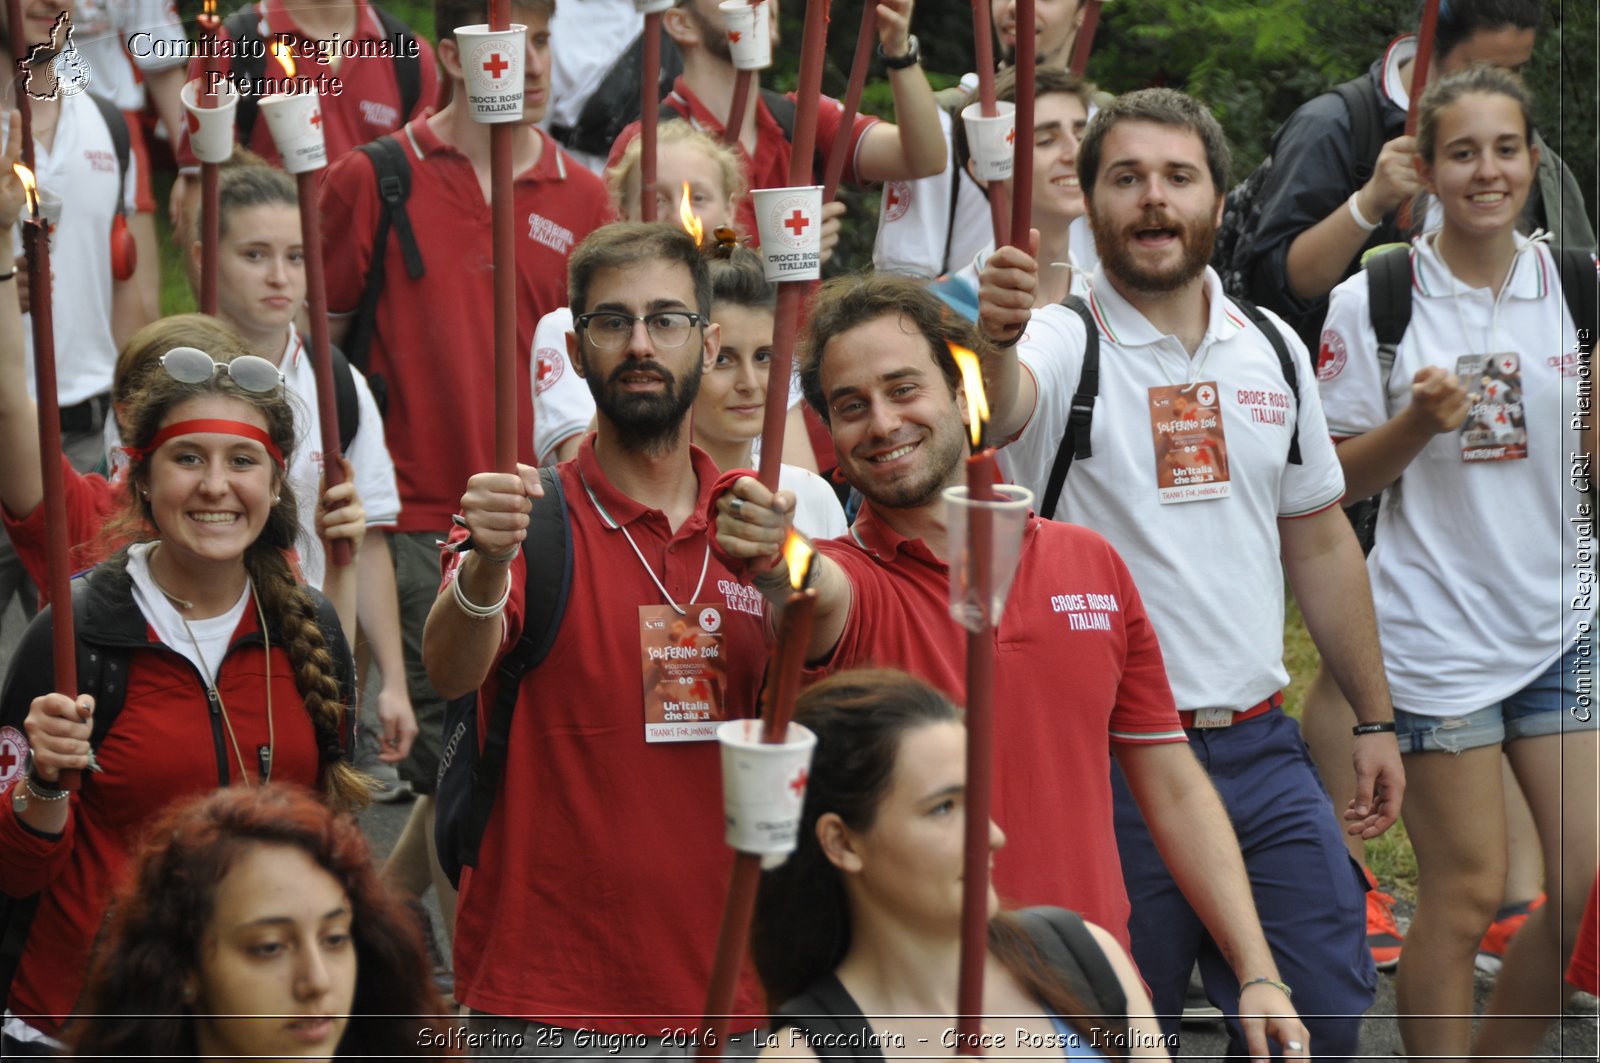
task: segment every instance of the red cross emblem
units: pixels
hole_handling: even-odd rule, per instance
[[[783,225],[791,230],[792,234],[798,239],[810,224],[810,219],[805,216],[797,207],[788,219],[783,220]]]
[[[803,796],[808,779],[808,773],[806,768],[802,767],[797,775],[787,786],[793,791],[797,798]]]
[[[313,128],[320,129],[322,122],[320,107],[311,114],[309,121]]]
[[[504,72],[510,67],[510,63],[497,51],[490,54],[489,59],[482,64],[482,69],[490,74],[493,79],[499,80]]]
[[[731,29],[728,33],[728,38],[731,43],[739,43],[741,36],[741,31],[732,31]]]
[[[20,758],[15,744],[8,739],[4,743],[0,743],[0,778],[8,777],[19,763]]]
[[[1514,373],[1517,369],[1517,361],[1513,356],[1507,355],[1502,358],[1499,363],[1499,367],[1504,374],[1509,374]]]
[[[1005,141],[1008,144],[1014,144],[1015,136],[1015,128],[1013,127],[1006,132]]]

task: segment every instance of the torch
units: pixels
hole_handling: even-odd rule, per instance
[[[200,309],[205,314],[216,315],[218,308],[218,259],[220,239],[219,192],[219,162],[201,160],[201,276]],[[218,106],[219,57],[218,34],[221,24],[216,14],[216,0],[204,0],[203,11],[198,18],[202,66],[201,88],[196,92],[198,106],[208,111]],[[302,193],[302,218],[306,208]],[[191,122],[191,138],[195,131]]]
[[[1406,136],[1415,136],[1420,114],[1419,101],[1425,90],[1434,44],[1439,8],[1439,0],[1427,0],[1417,39],[1417,50],[1414,58],[1405,129]],[[1396,226],[1403,234],[1410,229],[1412,219],[1411,200],[1401,202],[1396,215]]]
[[[815,551],[804,538],[791,529],[783,549],[792,589],[785,603],[767,672],[761,720],[730,720],[717,728],[723,755],[724,807],[728,841],[737,851],[720,930],[702,1028],[711,1032],[697,1051],[701,1060],[719,1055],[726,1040],[742,961],[746,948],[762,867],[777,867],[797,843],[806,774],[815,737],[803,727],[789,725],[810,641],[817,595],[806,584]]]
[[[657,129],[659,120],[660,86],[660,42],[662,13],[671,8],[673,0],[635,0],[636,9],[644,14],[641,97],[640,218],[647,222],[656,220]]]
[[[496,386],[495,427],[497,471],[515,473],[518,453],[518,401],[517,378],[515,218],[512,164],[517,123],[502,119],[491,125],[491,193],[495,376]],[[489,0],[489,30],[494,33],[506,33],[512,29],[508,18],[509,0]],[[522,113],[521,50],[517,52],[516,115],[519,120]],[[527,437],[532,438],[534,425],[530,423]]]
[[[690,182],[684,181],[682,185],[682,192],[679,207],[679,221],[681,226],[694,240],[697,248],[703,246],[704,240],[704,228],[702,220],[692,209],[692,194]],[[653,203],[654,196],[649,197]]]
[[[963,1052],[981,1054],[981,1031],[988,922],[993,692],[995,672],[995,632],[1014,573],[1033,493],[1013,485],[996,486],[995,452],[985,439],[989,414],[978,355],[962,346],[949,344],[960,369],[969,410],[972,452],[966,463],[967,485],[945,490],[950,541],[951,615],[967,629],[966,720],[968,736],[961,949],[958,989],[957,1042]]]
[[[736,70],[732,99],[728,118],[723,131],[723,141],[731,146],[738,144],[756,72],[771,64],[771,44],[767,0],[726,0],[719,5],[727,25],[729,50]]]
[[[52,607],[52,657],[56,691],[76,699],[77,679],[69,543],[62,529],[67,527],[61,457],[63,451],[53,330],[53,303],[49,246],[50,234],[62,205],[58,197],[42,208],[42,197],[31,168],[19,163],[14,168],[24,187],[29,212],[22,225],[27,264],[38,414],[39,449],[46,527],[59,530],[47,539],[48,596]],[[79,769],[60,772],[60,787],[76,791],[82,778]],[[23,141],[23,153],[31,154],[31,139]]]
[[[829,203],[835,198],[852,135],[852,130],[859,108],[868,66],[874,50],[874,40],[876,33],[875,0],[864,0],[862,19],[844,100],[841,123],[832,143],[825,163],[823,179],[823,203]]]
[[[298,92],[293,84],[297,70],[291,46],[280,40],[271,44],[272,53],[285,74],[290,91],[266,96],[258,104],[282,157],[284,169],[296,177],[307,285],[313,366],[317,383],[323,477],[329,488],[344,481],[334,377],[332,370],[319,203],[317,193],[317,174],[327,163],[319,93],[313,85]],[[329,544],[329,565],[349,565],[353,550],[346,539]]]
[[[1084,18],[1077,33],[1069,65],[1070,71],[1081,78],[1085,73],[1098,25],[1102,0],[1086,0]],[[1019,5],[1019,25],[1022,24]]]
[[[989,0],[972,0],[977,73],[979,84],[979,103],[981,117],[992,118],[999,114],[995,90],[995,68]],[[1008,230],[1007,219],[1008,211],[1004,186],[992,179],[987,185],[987,193],[990,205],[993,236],[997,247],[1005,243]],[[1019,16],[1018,27],[1018,41],[1026,34]],[[1031,21],[1027,32],[1032,32]]]
[[[1035,10],[1034,0],[1016,0],[1018,33],[1016,46],[1013,178],[1010,241],[1012,246],[1024,249],[1028,247],[1032,203],[1036,55]]]

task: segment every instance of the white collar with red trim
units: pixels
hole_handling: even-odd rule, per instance
[[[1089,305],[1101,332],[1110,342],[1125,347],[1153,345],[1169,337],[1149,322],[1147,318],[1121,295],[1102,270],[1095,272],[1089,280]],[[1209,318],[1205,333],[1197,352],[1213,342],[1225,341],[1246,328],[1245,318],[1226,297],[1217,273],[1208,266],[1204,274]]]

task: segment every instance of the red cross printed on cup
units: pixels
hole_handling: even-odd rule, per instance
[[[785,227],[789,228],[795,238],[800,238],[810,223],[810,219],[797,207],[790,216],[782,222]]]
[[[492,79],[498,81],[511,65],[500,52],[491,52],[488,59],[482,65],[482,69],[488,73]]]
[[[1005,141],[1008,144],[1013,144],[1015,140],[1015,128],[1013,127],[1006,132]]]
[[[320,129],[322,122],[320,107],[311,113],[308,120],[314,129]]]
[[[728,33],[728,38],[731,43],[739,43],[742,35],[740,31],[736,31],[730,30]]]
[[[808,773],[806,767],[802,767],[794,779],[789,782],[788,786],[794,793],[797,798],[803,797],[808,778]]]

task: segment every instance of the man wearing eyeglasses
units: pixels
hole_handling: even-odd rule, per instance
[[[545,662],[524,674],[512,720],[505,771],[475,866],[462,872],[454,940],[455,996],[472,1010],[468,1030],[483,1044],[520,1043],[522,1055],[565,1056],[605,1053],[595,1034],[629,1035],[627,1056],[684,1055],[691,1038],[663,1036],[701,1010],[731,862],[723,834],[715,724],[722,719],[754,715],[765,655],[763,623],[755,593],[711,553],[705,512],[719,469],[690,439],[689,411],[720,346],[707,267],[692,238],[670,224],[621,223],[601,228],[574,250],[568,275],[575,329],[566,335],[569,358],[597,401],[596,431],[558,471],[568,513],[573,588]],[[473,475],[460,502],[471,549],[458,555],[424,630],[424,658],[430,681],[447,698],[480,688],[520,637],[530,609],[524,595],[529,498],[543,493],[537,469],[523,464],[516,472]],[[753,977],[747,977],[736,1005],[746,1031],[758,1026],[764,1005]],[[749,1034],[717,1050],[754,1052]],[[480,715],[494,702],[493,679],[478,697]]]

